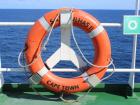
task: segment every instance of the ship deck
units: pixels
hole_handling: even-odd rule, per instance
[[[138,105],[140,102],[140,84],[135,84],[135,87],[134,92],[132,97],[131,94],[132,96],[131,90],[127,84],[101,84],[94,89],[87,95],[83,98],[81,98],[78,102],[72,103],[66,103],[59,99],[57,100],[48,99],[41,97],[34,92],[30,87],[29,85],[25,84],[5,84],[2,89],[0,95],[0,105],[17,105],[15,104],[22,105],[61,105],[94,105],[92,104],[101,105]],[[50,92],[45,90],[42,86],[38,85],[34,85],[34,88],[40,92],[43,95],[51,98],[52,97],[59,97]],[[77,97],[81,96],[86,93],[84,92],[81,92],[73,94],[67,96],[66,94],[65,98],[68,99],[77,99]]]

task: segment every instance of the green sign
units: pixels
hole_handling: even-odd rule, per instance
[[[140,34],[140,16],[129,15],[131,16],[127,15],[129,16],[124,16],[123,30],[123,33],[126,34]]]

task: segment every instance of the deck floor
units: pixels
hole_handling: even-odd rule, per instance
[[[72,103],[68,103],[64,102],[61,100],[60,99],[56,100],[47,99],[43,98],[36,94],[36,92],[31,91],[31,89],[27,87],[29,86],[23,85],[18,86],[12,85],[6,85],[3,90],[0,94],[0,105],[38,105],[95,105],[93,104],[98,105],[140,105],[140,84],[138,84],[135,90],[133,97],[128,97],[126,94],[125,90],[128,88],[127,85],[103,85],[98,87],[87,95],[83,98],[81,98],[78,102]],[[52,97],[57,97],[54,94],[45,90],[45,91],[41,88],[37,86],[35,86],[38,90],[42,90],[40,92],[43,96]],[[65,96],[64,96],[65,98],[70,100],[74,99],[74,100],[78,98],[80,96],[84,96],[82,95],[86,93],[84,92],[79,92],[81,93],[76,93],[71,95]]]
[[[17,92],[15,93],[11,92],[7,92],[9,93],[4,93],[0,94],[0,105],[31,105],[93,105],[91,104],[100,105],[139,105],[140,103],[140,92],[134,93],[134,97],[128,98],[119,95],[107,93],[105,92],[91,92],[85,97],[78,102],[72,103],[67,103],[60,100],[55,100],[57,101],[46,99],[45,99],[37,95],[33,92],[21,92],[23,93]],[[79,93],[72,96],[71,99],[76,99],[78,97],[83,95],[85,93]],[[42,92],[42,94],[43,94],[49,97],[49,96],[52,97],[52,95],[48,92]]]

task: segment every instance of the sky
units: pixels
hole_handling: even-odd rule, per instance
[[[135,9],[135,0],[0,0],[0,9],[54,9],[64,7],[70,7],[82,9],[118,9],[125,10],[130,9],[128,10]]]

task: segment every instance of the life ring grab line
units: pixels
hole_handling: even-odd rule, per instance
[[[73,21],[72,22],[73,18],[72,14],[73,8],[70,13],[71,15],[71,28],[72,26],[71,30],[74,41],[76,45],[76,46],[81,54],[85,61],[92,66],[99,67],[100,68],[104,68],[110,66],[112,63],[112,59],[109,60],[111,60],[109,64],[105,66],[104,65],[102,66],[96,65],[89,62],[85,57],[80,49],[80,47],[79,47],[75,38],[73,35],[74,35],[73,28],[73,23],[72,25]],[[95,37],[100,34],[100,33],[104,31],[104,29],[102,25],[100,23],[99,26],[98,26],[90,32],[89,31],[88,35],[91,39]],[[45,29],[47,29],[48,25],[49,24],[45,18],[44,19],[40,19],[39,18],[40,22]],[[47,41],[48,39],[47,43],[49,40],[50,34],[49,36],[48,34],[49,38],[48,36]],[[47,44],[45,41],[44,48]],[[44,25],[44,23],[47,23],[47,25]],[[58,16],[60,15],[59,13]],[[69,20],[68,23],[70,22]],[[55,21],[54,24],[55,26]],[[62,10],[61,12],[63,12]]]
[[[100,35],[98,34],[104,31],[103,25],[102,27],[101,23],[96,29],[94,29],[89,33],[88,33],[90,38],[94,38],[95,37],[98,35]],[[95,66],[100,68],[101,67],[102,68],[110,66],[112,63],[112,58],[109,64],[105,66],[93,65],[95,64],[89,63],[89,61],[85,58],[86,57],[82,54],[84,53],[81,53],[82,52],[79,47],[77,43],[76,42],[78,41],[75,41],[76,39],[73,37],[74,41],[77,47],[81,54],[83,56],[84,56],[83,58],[84,58],[86,62],[92,66]],[[49,31],[50,28],[49,24],[43,16],[40,20],[39,18],[39,20],[43,27],[47,30],[48,29]],[[71,24],[72,28],[71,27],[72,30],[72,35],[73,33],[72,37],[74,34],[73,29],[73,24]],[[70,19],[73,20],[72,14],[72,11],[71,9],[71,13],[70,13],[72,18]],[[71,22],[73,22],[72,20]],[[62,12],[63,12],[63,11],[62,10]],[[42,18],[43,18],[43,19],[42,20]],[[55,22],[54,23],[55,25]],[[49,39],[48,38],[48,40],[49,40]],[[47,43],[46,42],[46,44],[47,44]],[[44,45],[45,45],[45,44],[44,43]]]
[[[113,60],[111,57],[110,62],[109,64],[105,66],[103,65],[101,66],[93,64],[86,58],[79,46],[75,37],[74,30],[73,31],[73,26],[71,23],[71,29],[72,37],[76,46],[82,57],[87,63],[88,64],[91,66],[93,66],[99,68],[105,68],[110,66],[111,64],[112,66]],[[99,26],[98,26],[89,33],[88,33],[90,38],[92,39],[98,35],[102,32],[104,31],[104,29],[102,25],[100,23]],[[72,13],[71,16],[72,18],[70,19],[73,19],[73,17]]]
[[[44,17],[43,15],[39,20],[39,21],[42,26],[43,27],[44,27],[46,31],[50,31],[51,30],[50,34],[49,32],[50,35],[48,35],[48,39],[46,40],[43,49],[45,46],[45,44],[46,46],[49,40],[49,36],[50,37],[51,33],[57,19],[58,19],[58,15],[59,17],[60,15],[59,13],[55,19],[54,23],[52,27],[52,29],[49,27],[51,27],[47,21]],[[95,29],[94,29],[89,33],[88,33],[90,38],[94,38],[95,37],[100,33],[103,31],[104,31],[104,29],[102,25],[101,24]],[[92,63],[92,67],[93,66],[101,68],[100,67],[102,68],[110,66],[112,63],[111,61],[110,64],[106,66],[102,66],[94,65]],[[74,34],[73,30],[73,26],[71,23],[72,29],[72,34]],[[87,62],[87,58],[85,61],[86,61],[86,62],[91,65],[91,63],[88,62],[90,61]],[[72,9],[70,15],[71,13],[71,18],[72,16]],[[75,39],[76,38],[73,38],[75,42],[76,42]],[[83,55],[81,52],[83,51],[80,51],[81,55]],[[81,48],[77,47],[79,51],[79,49]],[[76,45],[78,45],[77,42]],[[83,56],[84,60],[85,58],[85,56],[84,58]],[[71,19],[73,19],[72,17]],[[72,20],[71,22],[73,22]]]

